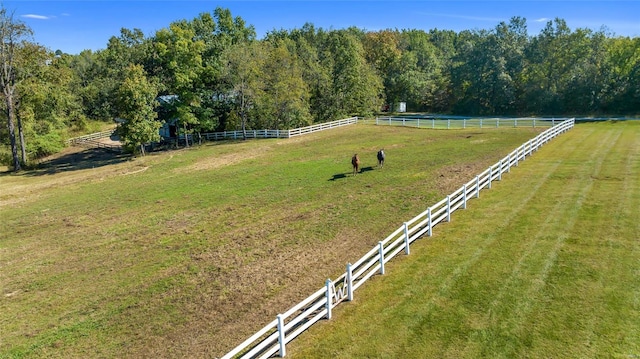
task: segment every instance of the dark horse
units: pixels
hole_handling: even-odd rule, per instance
[[[353,168],[353,173],[354,177],[358,172],[360,167],[360,160],[358,155],[356,154],[354,154],[354,155],[351,160],[351,161]]]
[[[377,152],[378,165],[381,169],[382,168],[384,164],[385,158],[385,154],[383,149],[382,149]]]

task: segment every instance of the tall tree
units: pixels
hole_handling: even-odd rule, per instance
[[[314,122],[322,122],[332,118],[330,110],[331,106],[330,98],[331,96],[331,70],[330,66],[326,66],[327,56],[324,50],[324,45],[327,33],[321,29],[317,29],[311,24],[307,23],[300,29],[294,29],[288,35],[282,31],[279,33],[271,33],[269,37],[285,38],[289,37],[295,44],[296,53],[301,65],[303,79],[308,89],[309,95],[309,110]]]
[[[204,48],[204,41],[195,39],[195,32],[188,22],[184,21],[171,23],[168,29],[162,29],[157,32],[153,40],[154,50],[161,66],[161,78],[164,85],[164,94],[178,96],[175,102],[175,115],[182,124],[186,137],[189,126],[198,126],[199,122],[196,113],[201,105],[201,100],[196,89],[197,84],[203,71],[202,62],[202,56]]]
[[[157,97],[157,87],[147,80],[144,70],[141,65],[130,65],[126,71],[125,79],[118,90],[117,97],[117,104],[119,116],[126,120],[119,128],[119,134],[126,147],[133,151],[140,150],[143,156],[145,154],[144,145],[148,143],[160,140],[159,129],[162,123],[156,120],[157,114],[154,109],[158,104],[156,99]]]
[[[367,63],[363,46],[359,38],[359,34],[354,28],[343,30],[333,31],[328,34],[325,47],[325,60],[322,64],[331,68],[331,76],[332,82],[330,99],[332,106],[329,118],[359,115],[369,115],[379,110],[383,100],[383,87],[382,80],[373,67]]]
[[[249,120],[251,116],[251,112],[255,107],[257,100],[263,96],[264,86],[263,66],[265,57],[263,46],[260,42],[254,41],[255,42],[241,43],[227,49],[224,54],[225,64],[225,81],[232,85],[230,96],[234,104],[233,116],[239,119],[241,129],[243,132],[243,138],[246,139],[246,131],[249,125]],[[232,122],[227,125],[233,125]]]
[[[23,161],[29,158],[50,155],[64,148],[64,139],[66,132],[78,123],[84,121],[80,99],[74,91],[72,70],[66,66],[61,57],[52,57],[51,53],[37,44],[30,44],[20,48],[23,79],[18,85],[17,89],[20,95],[16,113],[23,152]]]
[[[309,111],[309,93],[302,76],[302,70],[297,56],[291,49],[295,47],[290,39],[286,39],[272,41],[272,45],[267,47],[264,66],[264,96],[259,100],[261,105],[261,116],[265,118],[265,128],[286,129],[306,126],[311,123],[311,117]]]
[[[565,113],[565,104],[563,96],[572,65],[571,31],[564,20],[559,19],[549,21],[537,36],[533,37],[527,51],[528,65],[525,70],[526,83],[524,96],[530,112],[546,114],[552,114]]]
[[[607,87],[608,98],[605,109],[608,113],[636,114],[640,112],[640,37],[633,38],[623,37],[619,37],[610,40],[608,44],[608,60],[611,65],[611,70],[612,74]]]
[[[17,86],[20,81],[19,54],[19,47],[23,45],[27,38],[32,35],[32,30],[21,21],[14,19],[13,14],[8,13],[3,4],[0,4],[0,89],[2,93],[5,106],[12,157],[13,170],[18,172],[21,168],[21,162],[18,153],[18,145],[16,139],[16,102],[18,98],[16,91]]]
[[[199,127],[204,130],[224,130],[229,114],[232,110],[229,98],[230,86],[223,77],[224,67],[222,56],[227,49],[237,44],[248,42],[255,40],[255,29],[251,26],[247,26],[240,17],[233,18],[230,11],[218,7],[211,13],[202,13],[190,23],[195,33],[194,40],[203,42],[204,46],[202,54],[202,70],[193,91],[199,96],[199,105],[194,113],[198,118]]]

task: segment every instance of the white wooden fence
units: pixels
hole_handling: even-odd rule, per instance
[[[463,186],[415,217],[406,222],[379,243],[355,263],[346,265],[346,272],[335,280],[327,279],[325,285],[310,296],[283,313],[278,315],[275,319],[221,358],[222,359],[239,358],[267,358],[277,355],[281,357],[286,356],[286,345],[312,325],[322,319],[331,319],[333,308],[344,300],[353,301],[354,292],[375,274],[385,274],[385,264],[400,253],[410,254],[410,244],[424,235],[431,236],[433,227],[442,222],[449,222],[454,211],[461,208],[466,208],[469,199],[478,198],[482,189],[490,189],[493,181],[502,180],[502,174],[508,172],[550,140],[573,127],[576,120],[569,119],[561,122],[528,141],[488,168]]]
[[[97,140],[109,138],[114,134],[115,130],[107,130],[109,131],[104,131],[90,134],[82,136],[69,139],[66,141],[68,145],[74,145],[89,148],[100,148],[108,150],[114,152],[122,152],[122,146],[109,143],[104,143]]]
[[[375,121],[377,125],[395,125],[417,127],[424,127],[436,129],[474,128],[509,127],[552,127],[563,120],[551,118],[547,119],[543,118],[466,118],[458,117],[454,118],[436,117],[421,118],[417,117],[377,117]]]
[[[245,134],[247,138],[288,138],[343,126],[347,125],[356,124],[358,121],[358,116],[349,118],[323,123],[300,128],[285,130],[256,130],[236,131],[229,131],[209,133],[206,133],[199,135],[204,139],[211,141],[215,140],[234,139],[242,139]],[[188,138],[193,143],[195,135],[189,133]],[[184,134],[179,137],[184,141]]]
[[[67,140],[67,143],[70,144],[80,143],[80,142],[99,139],[111,137],[110,136],[114,134],[114,130],[107,130],[109,131],[104,131],[90,134],[73,138]]]

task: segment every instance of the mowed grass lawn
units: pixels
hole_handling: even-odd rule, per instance
[[[451,222],[436,227],[432,238],[422,238],[412,246],[411,255],[388,263],[385,276],[377,276],[355,293],[355,302],[340,305],[333,311],[333,319],[316,325],[288,346],[287,356],[293,358],[640,358],[640,182],[640,121],[579,124],[548,144],[480,195],[480,199],[470,201],[467,209],[455,212]]]

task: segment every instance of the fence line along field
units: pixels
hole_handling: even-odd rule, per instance
[[[461,129],[449,131],[356,125],[295,138],[221,142],[134,159],[97,157],[89,150],[68,154],[42,169],[15,175],[0,175],[0,357],[34,358],[39,357],[219,357],[285,309],[304,298],[321,283],[343,271],[345,263],[367,251],[392,228],[456,188],[543,129],[532,128]],[[355,152],[361,155],[363,173],[352,178],[350,159]],[[376,169],[376,152],[383,147],[388,157],[383,169]]]
[[[640,200],[640,121],[577,124],[572,130],[550,142],[527,161],[523,162],[464,211],[457,211],[452,223],[437,228],[433,237],[415,242],[411,249],[411,255],[400,261],[390,262],[388,274],[375,277],[376,282],[362,288],[353,304],[335,308],[332,321],[320,322],[288,345],[287,358],[573,358],[640,358],[640,225],[637,212]]]

